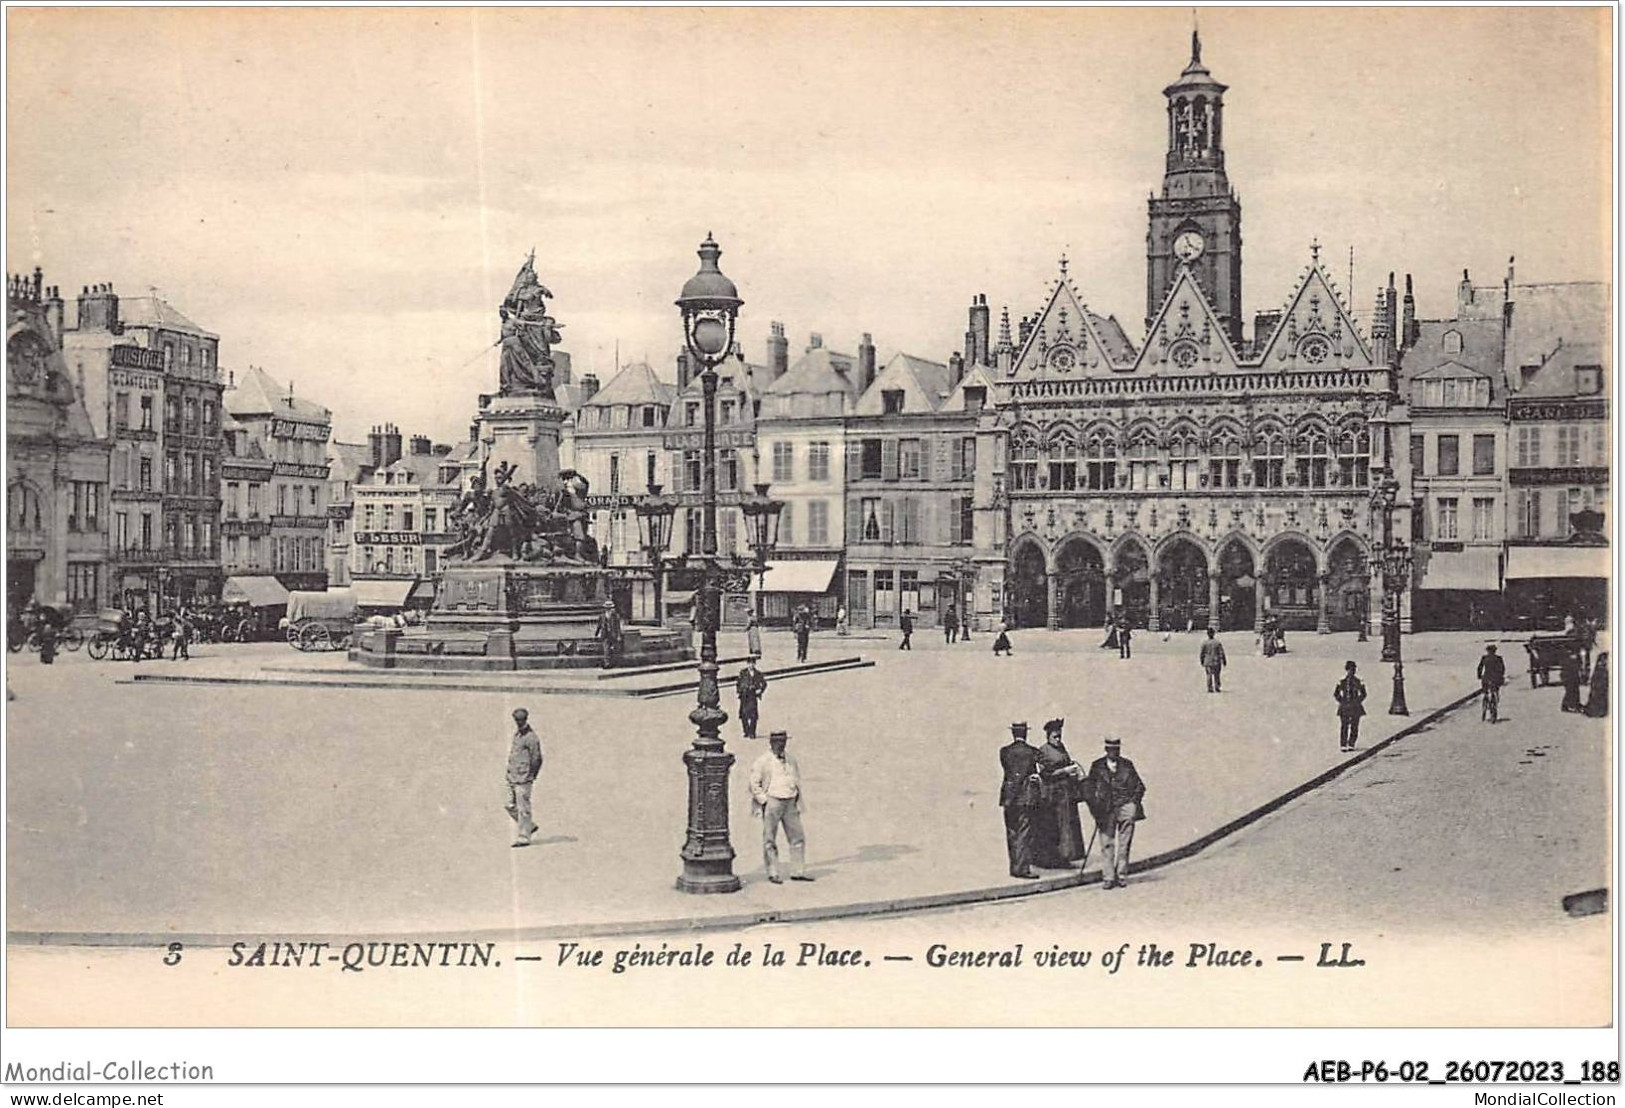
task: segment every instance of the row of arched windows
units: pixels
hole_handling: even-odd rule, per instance
[[[1149,434],[1136,435],[1121,452],[1117,439],[1095,434],[1080,444],[1071,431],[1062,431],[1041,442],[1035,434],[1016,434],[1010,442],[1009,483],[1013,491],[1095,491],[1258,487],[1363,488],[1369,485],[1371,439],[1368,432],[1349,430],[1335,433],[1307,432],[1291,436],[1272,430],[1257,435],[1248,449],[1236,434],[1222,433],[1211,438],[1205,450],[1194,433],[1173,435],[1162,446]]]

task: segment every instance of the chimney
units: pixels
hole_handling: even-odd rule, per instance
[[[385,425],[383,432],[384,460],[383,465],[390,465],[402,458],[402,436],[397,426],[391,423]]]
[[[969,327],[966,334],[964,356],[966,361],[972,365],[988,364],[990,345],[990,313],[985,294],[977,294],[973,298],[969,311]]]
[[[1400,347],[1402,352],[1410,349],[1419,340],[1419,325],[1416,318],[1416,305],[1414,296],[1412,275],[1407,274],[1404,288],[1402,326],[1400,336]]]
[[[788,370],[788,343],[785,332],[785,325],[779,321],[772,321],[770,325],[770,335],[767,341],[768,383],[781,377]]]
[[[90,331],[120,333],[118,298],[113,292],[111,284],[100,284],[84,288],[77,304],[77,328],[82,331]]]
[[[809,337],[809,343],[807,349],[809,352],[823,347],[823,341],[821,333],[816,332],[812,332]]]
[[[1462,277],[1458,287],[1457,318],[1463,318],[1467,316],[1467,310],[1474,302],[1473,290],[1468,269],[1464,268],[1462,272]]]
[[[468,442],[476,444],[479,440],[479,423],[477,421],[469,423]]]
[[[1018,327],[1018,346],[1025,347],[1030,337],[1035,322],[1033,316],[1024,316],[1020,321]]]
[[[556,349],[551,351],[551,355],[554,365],[554,377],[557,384],[562,385],[569,385],[572,381],[572,363],[570,353]]]
[[[599,389],[599,382],[596,374],[588,373],[582,375],[580,379],[581,403],[586,403],[594,396]]]
[[[51,286],[47,291],[47,297],[45,301],[45,309],[47,320],[55,337],[60,345],[65,325],[65,305],[57,286]]]
[[[862,334],[858,350],[858,372],[857,389],[860,396],[873,384],[876,374],[876,353],[871,334],[866,332]],[[820,339],[815,334],[814,339]]]
[[[369,429],[368,438],[369,460],[372,467],[376,469],[382,466],[383,447],[382,442],[382,430],[378,425],[374,425]]]
[[[427,436],[419,435],[413,435],[409,441],[411,454],[415,456],[429,456],[432,452],[432,442]]]
[[[955,388],[964,377],[966,361],[962,353],[956,352],[950,356],[948,365],[949,375],[949,389]]]
[[[437,457],[443,458],[447,457],[451,454],[453,447],[449,444],[436,444],[432,449],[432,453]]]
[[[686,390],[691,378],[690,359],[687,348],[679,351],[676,357],[677,375],[677,383],[679,391]]]

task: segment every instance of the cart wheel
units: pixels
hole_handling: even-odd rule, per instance
[[[304,650],[331,650],[333,646],[331,636],[326,625],[315,623],[306,628],[302,637]]]
[[[87,645],[87,652],[93,660],[104,660],[108,655],[110,648],[108,640],[99,634],[91,638]]]
[[[41,646],[39,636],[35,633],[31,632],[26,639],[26,645],[29,651],[35,653],[39,652]]]
[[[288,643],[297,649],[302,651],[306,649],[303,633],[304,628],[294,625],[290,625],[287,631],[286,635]]]
[[[79,628],[69,627],[63,631],[59,644],[64,649],[71,652],[79,650],[85,641],[83,632]]]

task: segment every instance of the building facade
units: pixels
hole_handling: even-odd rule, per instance
[[[274,464],[264,451],[261,442],[243,425],[228,414],[223,425],[222,492],[222,516],[220,526],[222,541],[222,568],[228,579],[235,576],[265,576],[271,573],[270,541],[271,525],[269,510]]]
[[[108,478],[111,443],[96,428],[60,347],[61,301],[55,288],[45,289],[40,270],[8,278],[7,399],[7,604],[10,617],[27,603],[71,605],[76,612],[88,613],[108,603],[112,586],[108,571],[110,506]]]
[[[412,436],[405,453],[375,469],[370,478],[352,487],[350,584],[385,606],[394,607],[412,603],[425,607],[434,595],[434,581],[443,566],[446,548],[455,540],[449,530],[450,516],[461,495],[462,466],[450,445],[435,445],[425,436]],[[376,587],[368,582],[387,583]]]
[[[270,527],[267,538],[271,571],[288,590],[324,590],[327,585],[326,558],[327,536],[327,443],[331,434],[331,414],[324,406],[294,395],[292,383],[284,387],[263,370],[252,366],[240,375],[233,374],[223,400],[233,419],[243,426],[272,464],[268,509]]]
[[[1318,256],[1318,246],[1279,311],[1258,314],[1251,336],[1242,333],[1240,315],[1240,211],[1224,172],[1223,86],[1212,79],[1194,40],[1191,61],[1178,80],[1165,89],[1170,124],[1162,194],[1151,202],[1147,243],[1147,336],[1138,351],[1114,319],[1089,310],[1065,261],[1038,314],[1024,319],[1011,356],[990,358],[998,420],[991,458],[979,450],[977,504],[977,551],[991,578],[978,599],[999,598],[1005,619],[1018,626],[1095,626],[1119,612],[1142,627],[1256,627],[1272,612],[1289,628],[1332,630],[1357,626],[1369,609],[1369,560],[1384,523],[1373,513],[1371,495],[1377,475],[1392,472],[1402,485],[1393,523],[1401,537],[1408,531],[1409,494],[1404,412],[1394,403],[1393,367],[1376,356]]]
[[[76,381],[81,383],[93,425],[113,439],[110,474],[112,513],[109,595],[126,608],[166,609],[182,602],[209,602],[219,598],[223,577],[219,542],[222,407],[217,335],[202,329],[157,295],[120,298],[109,284],[84,288],[69,322],[60,296],[50,298],[46,310],[62,322],[62,349]]]

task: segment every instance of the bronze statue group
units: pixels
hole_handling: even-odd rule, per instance
[[[1034,869],[1072,870],[1084,868],[1097,837],[1101,844],[1103,889],[1123,887],[1128,869],[1135,824],[1145,816],[1143,801],[1145,786],[1132,761],[1122,755],[1121,740],[1107,736],[1103,754],[1085,769],[1070,755],[1063,741],[1064,719],[1045,722],[1045,743],[1035,748],[1027,743],[1028,723],[1011,723],[1012,741],[999,751],[1003,777],[999,796],[1004,815],[1010,876],[1027,879],[1042,877]],[[1086,807],[1093,827],[1086,842],[1079,808]]]

